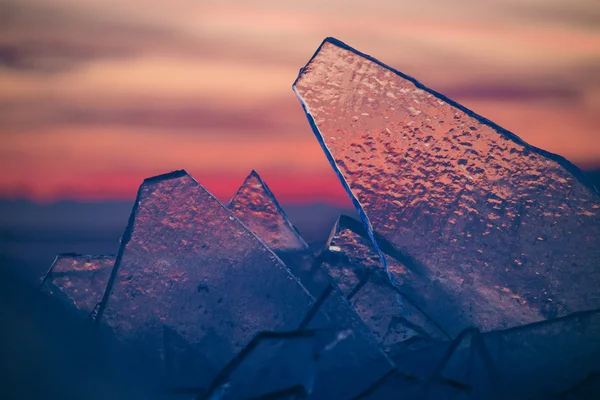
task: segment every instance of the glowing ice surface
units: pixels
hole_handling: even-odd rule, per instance
[[[378,232],[404,253],[413,256],[422,266],[431,286],[417,304],[454,336],[470,325],[486,331],[521,325],[600,307],[600,196],[576,167],[562,158],[530,146],[512,134],[408,77],[334,39],[326,39],[308,64],[302,69],[294,87],[318,139],[368,227]]]
[[[102,299],[115,260],[115,256],[99,256],[72,254],[59,254],[42,280],[42,289],[51,294],[62,298],[68,303],[74,306],[83,313],[89,315]]]
[[[310,253],[310,249],[300,235],[296,228],[291,224],[284,211],[269,188],[256,172],[252,171],[229,202],[228,207],[236,216],[270,248],[279,255],[285,255],[286,252],[305,251]]]
[[[288,219],[273,194],[254,170],[247,178],[230,202],[228,206],[237,217],[271,248],[285,263],[292,273],[317,300],[321,313],[307,318],[302,324],[302,328],[335,330],[341,333],[350,332],[336,345],[335,349],[324,354],[320,363],[320,370],[315,385],[314,396],[351,396],[363,390],[388,372],[392,367],[388,360],[381,352],[377,342],[369,330],[325,271],[315,262],[315,258],[309,248]],[[340,388],[332,384],[332,375],[342,376],[347,380],[347,384]],[[367,370],[363,366],[369,362],[373,366]]]
[[[314,274],[312,270],[312,264],[314,260],[314,255],[295,227],[291,224],[284,211],[269,188],[256,172],[252,171],[229,202],[228,207],[232,213],[254,233],[272,250],[281,258],[291,271],[302,283],[314,297],[318,297],[324,288],[320,286],[314,287]]]
[[[435,323],[412,304],[411,295],[403,293],[391,284],[367,234],[361,223],[347,216],[341,216],[336,223],[326,247],[320,257],[322,265],[349,299],[352,305],[386,351],[394,353],[426,345],[436,341],[448,340],[449,336],[442,331]],[[400,260],[403,256],[392,251],[388,256],[388,267],[396,274],[403,277],[403,282],[410,282],[409,287],[418,287],[417,278]]]
[[[150,362],[161,364],[161,354],[164,327],[171,329],[188,342],[193,351],[211,361],[214,375],[258,332],[265,330],[290,330],[298,327],[314,300],[289,272],[281,261],[225,207],[184,171],[176,172],[146,179],[140,188],[97,319],[109,325],[117,337],[123,341],[140,347]],[[198,385],[207,384],[214,377],[208,372],[198,378]],[[211,338],[217,338],[221,341],[217,346]]]

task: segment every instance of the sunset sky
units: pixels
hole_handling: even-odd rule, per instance
[[[251,170],[256,169],[282,201],[289,203],[344,202],[346,197],[312,133],[291,86],[299,71],[326,36],[333,36],[418,79],[508,129],[534,145],[562,155],[583,168],[600,168],[600,8],[597,0],[389,0],[371,1],[341,0],[230,0],[226,1],[186,0],[0,0],[0,198],[27,198],[44,202],[61,199],[100,200],[132,199],[143,178],[183,167],[223,201],[229,198]]]

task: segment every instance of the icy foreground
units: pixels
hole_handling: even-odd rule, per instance
[[[260,331],[292,331],[298,329],[327,329],[330,333],[319,335],[319,342],[312,342],[315,357],[319,355],[320,373],[324,376],[341,376],[354,378],[342,388],[336,388],[332,380],[312,378],[310,390],[317,396],[325,399],[335,393],[343,393],[345,398],[367,388],[392,369],[392,364],[381,352],[369,331],[347,302],[330,284],[325,274],[319,279],[310,279],[293,265],[289,265],[302,277],[295,277],[276,255],[232,213],[185,172],[179,171],[145,180],[141,187],[110,278],[96,317],[96,322],[108,325],[119,340],[138,349],[148,362],[164,369],[169,385],[217,389],[214,383],[223,369]],[[344,340],[335,339],[342,332],[346,332]],[[363,364],[373,365],[371,369],[363,371]],[[307,274],[312,266],[311,261],[305,268]]]
[[[154,398],[217,399],[551,399],[593,398],[600,393],[600,303],[598,219],[599,196],[576,168],[563,159],[528,146],[509,133],[399,73],[333,39],[326,39],[293,86],[325,151],[364,221],[340,216],[325,247],[315,256],[260,176],[253,170],[226,207],[183,170],[146,179],[140,189],[116,257],[60,255],[42,280],[42,289],[59,300],[81,321],[94,321],[97,331],[107,333],[119,359],[135,360],[130,363],[150,388]]]
[[[430,283],[416,300],[419,307],[436,320],[444,330],[454,336],[464,329],[473,326],[485,331],[512,327],[600,307],[600,197],[577,168],[564,159],[528,145],[512,134],[400,73],[334,39],[326,39],[308,64],[302,69],[294,87],[316,135],[332,165],[347,189],[369,230],[378,232],[398,249],[416,260],[419,269],[411,272],[424,276]],[[401,290],[404,285],[402,277],[389,270]]]
[[[142,347],[150,362],[160,364],[160,352],[163,342],[163,326],[176,331],[188,341],[195,352],[205,358],[204,369],[195,373],[206,385],[226,363],[258,332],[264,330],[293,330],[299,325],[314,301],[274,254],[220,203],[185,172],[176,172],[146,180],[141,186],[99,311],[97,319],[111,327],[116,336],[123,341]]]

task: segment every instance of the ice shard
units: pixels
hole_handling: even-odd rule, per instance
[[[453,382],[455,387],[466,387],[474,398],[511,398],[544,399],[577,390],[586,386],[600,366],[600,310],[578,313],[552,320],[548,320],[510,329],[479,334],[477,330],[471,329],[463,331],[452,343],[437,345],[405,354],[394,359],[401,372],[425,383],[424,388],[443,382]],[[593,390],[593,386],[584,390]]]
[[[67,303],[74,306],[78,311],[87,316],[91,314],[102,299],[107,284],[116,258],[112,256],[83,255],[72,253],[66,253],[58,255],[42,280],[41,284],[42,290],[61,298]]]
[[[228,207],[231,211],[235,215],[271,249],[281,258],[285,261],[286,255],[291,252],[293,257],[299,252],[311,253],[310,249],[295,227],[291,223],[277,200],[267,185],[256,172],[252,171],[229,202]]]
[[[314,255],[295,227],[291,223],[274,195],[266,184],[255,171],[252,171],[245,180],[228,204],[229,210],[273,251],[285,264],[315,298],[319,296],[324,289],[323,285],[315,282],[316,276],[313,270]]]
[[[390,354],[394,354],[451,339],[448,335],[428,316],[417,307],[412,299],[415,293],[403,293],[391,283],[366,231],[360,222],[342,214],[336,223],[325,248],[319,257],[322,266],[333,278],[336,283],[385,350]],[[419,277],[405,266],[413,262],[392,248],[383,238],[379,238],[382,249],[389,251],[388,258],[388,268],[406,281],[410,281],[409,288],[419,288]]]
[[[600,307],[600,196],[581,171],[563,158],[531,146],[511,133],[409,77],[335,39],[327,38],[301,72],[293,86],[319,142],[354,203],[373,240],[373,229],[391,242],[396,248],[419,262],[431,284],[417,304],[453,336],[471,325],[485,331],[512,327]],[[435,296],[436,302],[426,300]]]
[[[345,397],[355,395],[387,373],[392,367],[389,361],[381,352],[378,342],[325,271],[321,267],[305,242],[290,222],[273,194],[256,172],[252,171],[229,203],[230,210],[280,257],[305,288],[316,298],[320,314],[309,314],[301,324],[300,328],[319,329],[328,329],[340,332],[345,337],[336,346],[334,350],[324,354],[320,364],[320,370],[315,385],[314,396],[338,396]],[[349,382],[341,388],[334,387],[336,393],[330,392],[333,375],[343,377]],[[373,366],[367,370],[363,366],[368,363]]]
[[[141,185],[96,320],[109,327],[121,341],[139,349],[150,364],[163,365],[163,334],[165,327],[175,332],[190,345],[190,354],[196,353],[211,361],[214,369],[199,376],[196,384],[201,386],[209,383],[217,372],[245,346],[257,332],[265,330],[292,330],[299,325],[315,301],[290,273],[282,262],[222,204],[184,171],[175,172],[147,179]],[[218,337],[222,343],[216,346],[210,335]]]

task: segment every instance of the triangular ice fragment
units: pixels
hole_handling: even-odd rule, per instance
[[[310,252],[310,249],[297,230],[291,223],[277,200],[269,188],[256,171],[252,171],[229,202],[228,209],[234,214],[271,249],[280,257],[289,252]]]
[[[162,365],[163,331],[165,326],[180,335],[190,346],[190,353],[201,354],[213,364],[216,373],[246,345],[256,333],[265,330],[293,330],[301,323],[314,300],[271,251],[213,196],[184,171],[175,172],[147,179],[141,186],[99,311],[97,320],[108,325],[119,339],[140,349],[150,364]],[[207,385],[214,378],[209,373],[198,377],[197,386]],[[222,343],[216,346],[211,338],[216,336]]]
[[[597,267],[600,261],[600,196],[581,171],[564,159],[529,145],[511,133],[399,72],[335,39],[327,38],[300,74],[293,86],[319,142],[352,199],[370,233],[377,231],[404,253],[412,256],[420,262],[428,279],[439,284],[436,303],[419,298],[417,304],[454,336],[471,325],[486,331],[521,325],[600,307],[600,272]]]
[[[361,223],[342,214],[335,225],[326,247],[319,257],[322,266],[333,278],[336,283],[386,351],[392,354],[428,345],[437,341],[449,340],[449,336],[415,305],[411,299],[411,294],[403,293],[391,283],[377,253]],[[388,266],[398,278],[402,278],[404,283],[409,282],[405,287],[419,287],[418,276],[405,266],[406,260],[389,246],[382,246],[386,251],[389,247]]]
[[[101,301],[115,261],[115,256],[82,255],[73,253],[65,253],[57,256],[50,268],[43,278],[41,284],[42,290],[64,300],[85,315],[90,315]]]
[[[344,338],[338,342],[333,350],[324,354],[319,365],[320,370],[315,385],[313,396],[325,398],[333,395],[342,397],[355,395],[379,379],[392,368],[388,359],[382,354],[377,342],[366,326],[337,287],[333,284],[328,274],[317,264],[314,256],[297,231],[289,221],[273,194],[256,172],[252,171],[230,202],[228,206],[237,217],[266,243],[270,245],[275,253],[284,260],[291,273],[299,279],[301,283],[317,300],[317,307],[322,313],[308,315],[299,328],[327,329],[339,332]],[[334,376],[342,376],[349,382],[341,388],[332,384]],[[367,370],[363,366],[368,363],[373,366]]]

